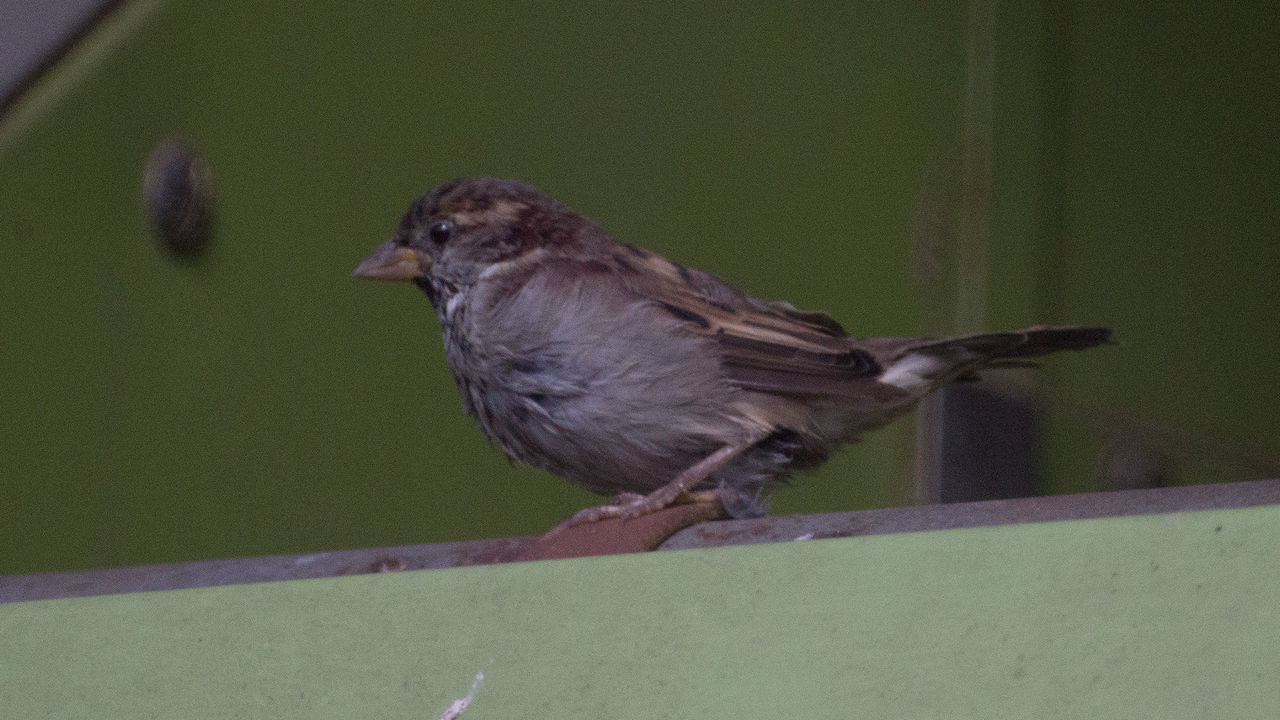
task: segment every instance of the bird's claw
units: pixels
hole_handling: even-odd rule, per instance
[[[631,493],[622,493],[611,498],[611,504],[586,508],[579,511],[556,527],[552,532],[556,532],[584,524],[612,519],[631,520],[658,512],[674,505],[719,502],[717,494],[713,491],[681,492],[665,487],[646,495]]]

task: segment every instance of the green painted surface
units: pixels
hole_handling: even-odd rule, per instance
[[[1280,541],[1280,507],[1266,507],[789,543],[0,605],[0,694],[7,716],[75,718],[132,717],[435,718],[483,672],[486,680],[463,720],[490,718],[1100,718],[1260,718],[1280,708],[1280,570],[1273,553]]]
[[[177,3],[136,0],[0,122],[0,574],[536,533],[595,499],[544,474],[508,466],[463,414],[443,359],[436,322],[418,292],[350,280],[349,270],[392,230],[409,201],[442,178],[480,174],[517,176],[542,186],[629,240],[720,273],[752,293],[829,311],[858,335],[922,333],[949,302],[925,309],[912,275],[913,223],[922,211],[954,224],[967,34],[966,4],[824,3],[724,10],[675,4],[639,6],[381,3],[375,11],[352,3]],[[1043,487],[1060,491],[1092,488],[1102,449],[1115,437],[1134,438],[1173,458],[1175,482],[1280,475],[1274,408],[1280,407],[1280,333],[1272,279],[1280,273],[1275,191],[1280,182],[1280,94],[1264,92],[1280,58],[1280,40],[1252,16],[1203,2],[1143,10],[1142,18],[1087,3],[1003,4],[996,19],[988,326],[1054,322],[1114,323],[1123,347],[1054,361],[1040,376],[1053,410]],[[206,154],[217,190],[216,239],[203,264],[174,266],[157,253],[140,211],[141,167],[151,146],[179,132]],[[778,497],[778,513],[886,506],[903,501],[911,425],[903,422],[870,437]]]

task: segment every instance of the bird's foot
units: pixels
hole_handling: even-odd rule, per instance
[[[745,442],[725,445],[683,471],[672,480],[648,494],[643,496],[632,493],[625,493],[614,498],[613,504],[584,509],[556,527],[548,535],[579,525],[615,518],[629,520],[652,514],[677,504],[713,502],[723,515],[723,508],[715,491],[694,491],[695,487],[712,473],[751,445]]]
[[[524,547],[518,558],[525,560],[534,560],[648,551],[656,549],[668,538],[686,527],[727,517],[727,513],[713,492],[697,492],[677,499],[676,503],[630,520],[622,520],[622,511],[636,505],[637,500],[643,501],[644,495],[614,499],[626,501],[582,511]]]
[[[714,490],[670,492],[670,486],[665,486],[647,496],[634,493],[623,493],[613,497],[610,504],[587,508],[579,511],[553,529],[551,533],[588,523],[611,519],[630,520],[654,513],[675,505],[710,504],[720,505],[719,495]]]

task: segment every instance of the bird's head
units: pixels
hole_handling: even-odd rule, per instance
[[[495,265],[514,261],[533,251],[562,252],[579,245],[601,231],[594,224],[532,186],[511,180],[480,178],[443,183],[414,202],[406,212],[395,235],[361,263],[352,274],[370,279],[412,281],[424,290],[438,310],[454,294],[472,286],[486,270]]]

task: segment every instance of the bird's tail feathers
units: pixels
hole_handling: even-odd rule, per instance
[[[992,360],[1036,357],[1064,350],[1082,350],[1111,343],[1111,330],[1107,328],[1064,326],[1036,326],[1015,331],[954,337],[929,341],[907,348],[908,352],[948,351],[960,348],[980,355]]]
[[[923,393],[948,382],[976,379],[976,371],[986,368],[1036,366],[1029,359],[1064,350],[1082,350],[1110,343],[1111,331],[1106,328],[1063,326],[1037,326],[1016,331],[962,336],[940,339],[925,339],[904,344],[887,365],[879,381],[913,392]]]

